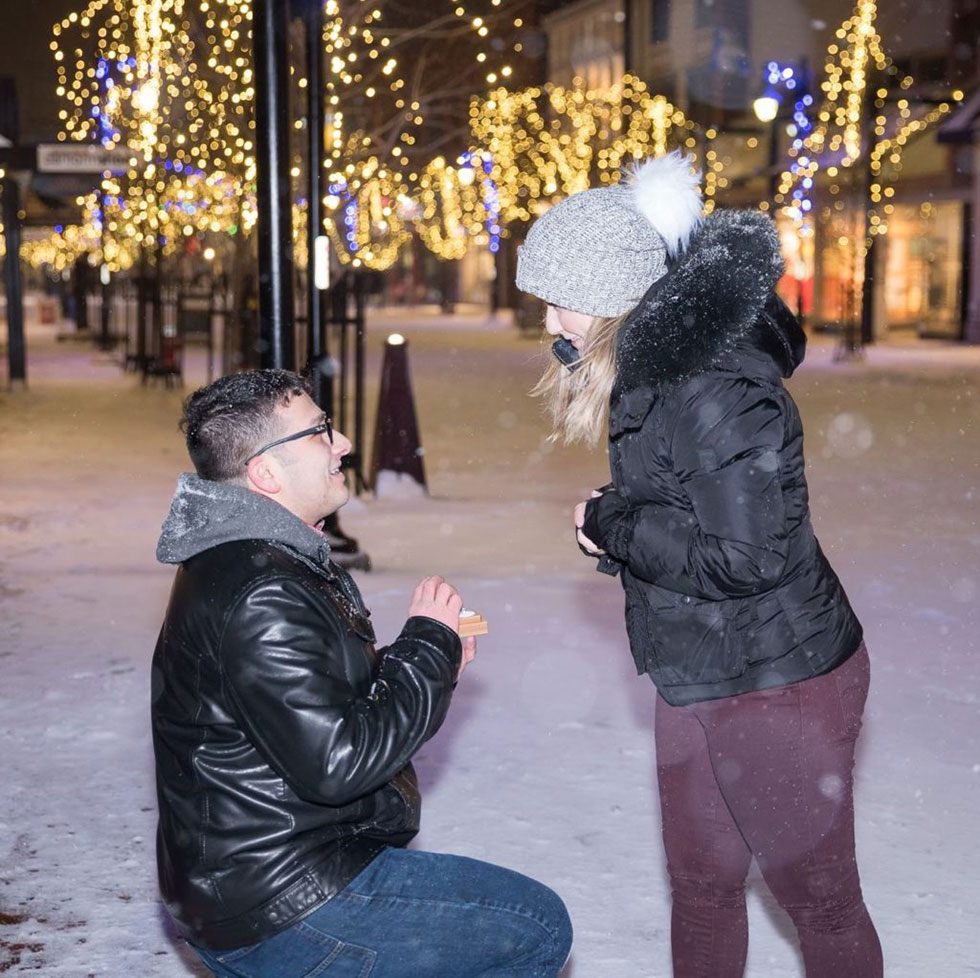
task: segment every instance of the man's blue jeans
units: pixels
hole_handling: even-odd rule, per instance
[[[384,851],[338,895],[290,928],[258,944],[225,952],[196,951],[219,978],[439,978],[556,978],[571,948],[571,924],[562,900],[546,886],[510,870],[463,857],[394,848]]]

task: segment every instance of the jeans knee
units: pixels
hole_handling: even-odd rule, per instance
[[[548,967],[544,974],[556,974],[568,958],[572,946],[573,932],[571,920],[566,906],[561,898],[551,889],[543,884],[537,884],[535,897],[531,904],[534,912],[534,918],[549,936],[547,941],[542,942],[542,956]]]
[[[565,904],[555,895],[557,905],[554,920],[553,935],[554,949],[554,960],[558,971],[564,965],[570,954],[573,941],[573,929],[570,917]]]
[[[529,880],[530,885],[519,904],[511,907],[524,922],[518,930],[524,932],[514,950],[514,955],[511,959],[511,967],[520,965],[522,975],[527,971],[528,978],[554,978],[567,960],[572,946],[573,934],[571,921],[565,904],[557,894],[545,885]]]

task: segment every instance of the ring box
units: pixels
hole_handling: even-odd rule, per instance
[[[487,634],[489,629],[487,621],[479,613],[464,608],[460,613],[460,619],[458,633],[462,638]]]

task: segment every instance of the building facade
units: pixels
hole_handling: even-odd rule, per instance
[[[547,80],[562,86],[590,89],[607,88],[620,80],[625,72],[624,36],[626,17],[625,5],[629,0],[581,0],[542,17],[542,25],[548,39]]]
[[[940,140],[956,148],[958,161],[957,170],[968,175],[971,188],[971,198],[968,208],[967,232],[963,251],[967,282],[965,291],[967,299],[964,328],[964,340],[980,344],[980,234],[978,230],[980,218],[980,88],[977,88],[958,110],[943,126],[940,133]]]
[[[781,197],[774,197],[788,269],[779,291],[815,326],[841,327],[861,318],[866,269],[874,275],[865,340],[914,334],[954,339],[965,336],[968,280],[963,260],[969,245],[974,162],[970,149],[938,141],[938,124],[912,128],[977,75],[980,46],[980,5],[968,0],[893,0],[881,4],[873,20],[890,68],[869,76],[870,98],[865,101],[861,157],[847,165],[831,151],[823,153],[813,186],[807,189],[804,221],[787,218]],[[566,85],[575,77],[591,88],[622,66],[643,80],[652,92],[664,95],[700,125],[718,133],[712,144],[724,168],[725,188],[717,197],[723,206],[767,206],[779,188],[780,176],[791,164],[790,148],[803,134],[794,113],[799,95],[809,93],[811,124],[823,99],[828,57],[839,64],[848,39],[837,36],[842,24],[859,8],[849,0],[625,0],[619,21],[616,0],[580,0],[563,5],[542,20],[549,42],[549,80]],[[772,66],[793,71],[794,92],[780,86],[781,105],[771,123],[760,123],[753,111],[753,100],[771,88]],[[883,154],[880,174],[869,173],[867,149],[894,139],[905,128],[900,147]],[[876,220],[888,232],[875,236],[870,262],[864,259],[867,230]],[[900,84],[907,75],[914,80],[909,88]]]

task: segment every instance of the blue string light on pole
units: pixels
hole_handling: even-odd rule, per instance
[[[501,234],[499,193],[496,184],[492,178],[493,160],[489,151],[481,154],[482,167],[484,174],[482,184],[484,192],[483,199],[487,214],[486,224],[489,237],[489,249],[492,254],[499,251]]]
[[[348,249],[353,256],[360,249],[356,238],[356,232],[358,213],[358,202],[356,198],[350,198],[344,205],[344,223],[346,228],[345,237]]]
[[[482,201],[486,215],[484,223],[487,231],[490,253],[499,252],[501,234],[499,192],[492,177],[493,161],[492,155],[487,151],[477,152],[467,151],[460,156],[459,161],[464,173],[468,171],[471,175],[461,182],[472,183],[472,175],[477,165],[484,175],[481,177]]]
[[[809,114],[812,109],[814,100],[808,89],[808,76],[805,66],[770,61],[766,66],[764,93],[753,103],[758,118],[772,124],[770,148],[770,206],[784,204],[798,221],[812,209],[811,191],[814,185],[813,161],[802,153],[807,137],[813,132],[813,122]],[[792,113],[785,127],[787,135],[791,138],[789,171],[780,180],[776,174],[778,159],[778,137],[777,126],[782,123],[781,109],[792,104]],[[792,197],[787,201],[785,195],[792,185]]]

